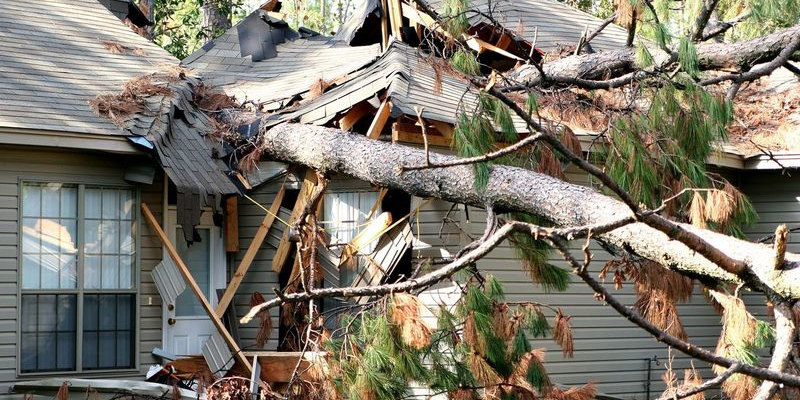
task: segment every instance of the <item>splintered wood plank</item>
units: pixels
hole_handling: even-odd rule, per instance
[[[238,252],[239,250],[238,215],[238,196],[231,196],[226,199],[225,208],[225,242],[226,252]]]
[[[390,212],[384,212],[374,219],[369,221],[365,227],[348,243],[340,258],[339,266],[346,265],[360,251],[374,241],[378,240],[379,238],[392,223],[392,217]]]
[[[350,109],[339,121],[339,125],[341,130],[346,131],[350,131],[355,124],[362,118],[370,113],[374,112],[374,108],[367,102],[365,101],[357,104]]]
[[[401,142],[419,144],[424,144],[424,141],[421,128],[413,123],[405,123],[397,122],[393,124],[392,131],[392,138],[393,142]],[[428,133],[427,136],[429,145],[444,147],[449,147],[451,143],[451,139],[438,134],[438,130],[432,129],[428,129]]]
[[[382,49],[384,52],[387,48],[389,39],[389,33],[390,27],[389,29],[388,14],[388,5],[387,0],[381,0],[381,19]]]
[[[304,181],[288,222],[290,226],[295,224],[302,214],[312,194],[317,181],[316,174],[312,169],[308,169],[304,177]],[[272,269],[275,273],[280,273],[286,261],[293,246],[289,239],[289,230],[288,226],[284,231],[281,240],[273,258]]]
[[[487,50],[494,52],[503,56],[509,58],[519,61],[524,61],[523,59],[505,50],[483,40],[479,38],[475,37],[467,38],[466,42],[469,47],[476,51],[480,54]]]
[[[436,128],[435,129],[445,138],[452,139],[453,135],[453,126],[445,122],[438,121],[434,120],[427,121]]]
[[[306,378],[311,361],[318,357],[324,357],[323,353],[309,352],[304,353],[299,352],[257,351],[244,353],[249,357],[257,356],[257,361],[261,367],[261,379],[266,382],[271,383],[284,383],[289,382],[296,368],[297,370],[301,378]],[[296,367],[300,362],[300,368]]]
[[[392,32],[396,39],[402,42],[402,19],[403,15],[402,13],[400,0],[388,0],[390,12],[390,19],[392,27]]]
[[[285,194],[285,186],[282,185],[275,197],[266,215],[260,225],[238,267],[219,302],[215,312],[220,318],[224,315],[228,306],[233,299],[236,292],[262,244],[275,220]]]
[[[248,372],[252,372],[252,366],[244,355],[239,347],[211,306],[201,289],[196,282],[188,268],[178,253],[175,247],[161,227],[147,205],[144,201],[141,205],[142,212],[148,224],[163,244],[168,254],[173,260],[181,273],[187,285],[194,293],[207,315],[230,349],[236,359]]]
[[[367,133],[367,137],[373,139],[377,139],[380,135],[383,130],[388,119],[391,113],[392,103],[386,98],[381,104],[371,124]]]

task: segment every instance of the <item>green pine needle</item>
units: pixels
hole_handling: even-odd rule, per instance
[[[491,300],[499,302],[504,300],[505,296],[504,290],[500,281],[496,279],[493,275],[488,275],[486,279],[486,294]]]
[[[680,38],[679,47],[679,62],[682,70],[688,74],[693,78],[697,78],[700,72],[699,63],[699,59],[693,42],[688,37],[684,36]]]

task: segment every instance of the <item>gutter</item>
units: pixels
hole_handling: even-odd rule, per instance
[[[127,136],[80,133],[7,127],[0,127],[0,144],[9,145],[48,147],[82,150],[96,150],[119,154],[146,154],[130,142]]]

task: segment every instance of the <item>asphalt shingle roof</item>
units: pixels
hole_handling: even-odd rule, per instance
[[[318,98],[279,118],[273,119],[274,123],[285,121],[297,121],[304,123],[323,125],[340,113],[384,90],[393,104],[393,116],[406,115],[416,117],[415,107],[424,107],[422,116],[427,119],[455,124],[460,112],[474,110],[478,103],[478,91],[460,77],[447,73],[447,68],[440,68],[438,75],[433,65],[442,61],[401,42],[393,42],[380,59],[363,70],[353,74],[347,82],[330,90]],[[514,118],[518,131],[526,131],[524,121]]]
[[[0,0],[0,100],[0,127],[23,128],[87,134],[122,135],[126,134],[106,118],[94,115],[87,102],[102,93],[119,91],[122,85],[131,78],[154,71],[158,65],[177,61],[164,50],[135,33],[96,0],[51,0],[43,3],[12,0]],[[116,42],[126,47],[124,54],[115,54],[108,50],[104,41]]]
[[[208,85],[223,89],[228,94],[235,97],[240,101],[251,100],[263,104],[266,109],[275,110],[286,106],[291,100],[308,91],[310,87],[320,79],[329,81],[355,71],[376,59],[380,54],[380,45],[352,47],[343,42],[320,36],[306,38],[288,39],[283,43],[277,44],[275,57],[253,62],[250,56],[242,57],[239,42],[237,27],[235,26],[184,60],[184,65],[195,70],[201,74]],[[263,29],[269,29],[266,23]]]
[[[535,37],[536,47],[546,51],[554,51],[560,46],[576,45],[588,25],[589,32],[602,24],[602,20],[556,0],[477,0],[470,3],[470,9],[476,9],[490,16],[506,28],[516,32],[529,41],[533,42]],[[618,25],[611,24],[604,29],[590,44],[597,51],[611,50],[624,46],[627,38],[627,31]],[[432,0],[428,3],[436,10],[441,11],[443,0]],[[479,15],[473,15],[470,20],[473,24],[487,20]]]

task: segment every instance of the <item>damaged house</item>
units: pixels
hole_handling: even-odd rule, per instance
[[[366,1],[334,37],[289,27],[273,0],[181,62],[138,35],[95,0],[50,2],[47,14],[29,4],[0,0],[0,95],[0,264],[1,268],[0,389],[23,393],[54,393],[68,375],[76,387],[87,385],[99,390],[160,390],[124,382],[162,376],[212,380],[232,371],[273,383],[286,382],[300,358],[293,329],[281,321],[290,310],[274,310],[246,325],[236,322],[264,297],[295,283],[300,269],[288,227],[302,213],[317,182],[314,173],[253,157],[244,159],[220,137],[213,120],[198,110],[220,110],[232,104],[217,89],[271,116],[263,122],[242,123],[237,134],[257,140],[258,131],[288,121],[335,127],[375,139],[451,152],[459,112],[479,103],[479,94],[435,57],[415,47],[424,34],[449,35],[411,1]],[[329,236],[316,256],[324,268],[324,286],[365,285],[409,277],[421,263],[441,263],[484,230],[484,211],[436,200],[418,198],[343,176],[334,176],[324,195],[318,214]],[[504,282],[509,301],[538,300],[563,308],[575,327],[574,351],[569,362],[549,340],[535,343],[548,349],[548,373],[558,384],[577,385],[593,379],[600,391],[617,398],[644,398],[661,392],[666,348],[595,300],[588,288],[576,284],[562,292],[543,292],[532,284],[514,250],[505,243],[479,262],[480,269]],[[471,18],[468,41],[485,64],[506,70],[554,51],[573,51],[584,35],[604,22],[553,0],[486,2],[496,19]],[[734,148],[710,161],[736,178],[762,216],[750,233],[757,237],[800,210],[794,192],[800,183],[775,171],[794,162],[792,154],[746,156]],[[718,334],[718,314],[699,297],[680,306],[685,331],[697,344],[713,347]],[[595,51],[624,46],[627,33],[612,24],[580,51]],[[452,304],[459,291],[444,284],[423,294],[428,305]],[[571,126],[580,147],[590,152],[594,135],[590,126]],[[324,313],[336,314],[343,304],[332,300],[321,305]],[[574,181],[590,184],[585,176],[569,169],[563,172]],[[116,383],[87,382],[81,378],[114,379]],[[103,95],[121,91],[130,101]],[[597,262],[613,257],[597,249]],[[632,288],[626,287],[620,297],[634,298]],[[766,193],[780,183],[781,194]],[[514,120],[521,133],[526,125]]]

